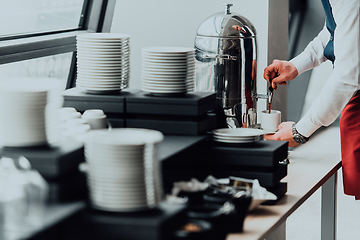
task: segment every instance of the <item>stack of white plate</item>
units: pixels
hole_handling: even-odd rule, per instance
[[[158,170],[158,159],[154,157],[157,151],[157,144],[163,140],[163,134],[157,131],[144,129],[129,129],[95,130],[91,130],[85,144],[85,154],[87,165],[87,180],[91,203],[94,208],[106,211],[124,212],[137,211],[154,207],[160,202],[159,196],[163,194],[158,183],[161,179]]]
[[[50,142],[55,142],[60,137],[58,117],[57,112],[61,107],[63,103],[61,95],[61,82],[59,79],[45,78],[18,78],[5,80],[0,82],[0,110],[1,114],[0,121],[0,143],[2,146],[17,147],[26,147],[31,146],[44,145]]]
[[[91,93],[104,93],[121,90],[128,87],[130,70],[129,67],[129,57],[130,53],[129,42],[129,35],[116,33],[88,33],[77,36],[77,77],[76,86]]]
[[[142,90],[157,95],[162,95],[183,94],[194,90],[195,62],[194,48],[174,47],[149,47],[142,49],[142,71],[141,76],[142,86]]]
[[[212,132],[213,140],[217,142],[228,143],[251,143],[265,139],[264,138],[265,133],[264,131],[259,129],[243,128],[225,128],[221,129],[217,129],[213,131]]]

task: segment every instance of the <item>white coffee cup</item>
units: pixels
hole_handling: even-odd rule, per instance
[[[98,109],[89,109],[85,111],[82,116],[82,119],[85,119],[88,124],[90,125],[91,129],[100,129],[107,128],[107,123],[106,116],[103,111],[104,110]]]
[[[263,110],[261,114],[261,126],[264,131],[269,132],[276,132],[278,129],[278,127],[281,122],[281,112],[278,110],[271,110],[270,114],[268,110]]]

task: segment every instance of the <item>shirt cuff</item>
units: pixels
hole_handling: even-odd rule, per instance
[[[296,125],[296,130],[302,135],[306,137],[310,137],[316,130],[322,126],[321,124],[317,124],[312,122],[310,118],[306,116],[304,116]]]
[[[305,55],[307,55],[307,54],[303,52],[303,53],[299,55],[291,60],[290,61],[296,68],[298,72],[298,76],[299,75],[308,70],[312,68],[312,64],[313,63],[309,62],[310,57]]]

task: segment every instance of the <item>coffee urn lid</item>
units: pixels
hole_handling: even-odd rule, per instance
[[[240,15],[233,13],[231,13],[230,9],[233,4],[226,4],[226,8],[225,12],[220,12],[212,15],[205,20],[199,27],[197,31],[197,36],[214,37],[237,38],[252,38],[256,36],[256,30],[253,24],[246,18]]]

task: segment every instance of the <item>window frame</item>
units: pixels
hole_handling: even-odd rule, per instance
[[[49,56],[59,54],[73,52],[71,64],[66,88],[74,87],[76,76],[76,35],[88,32],[110,32],[115,6],[116,0],[85,0],[82,14],[80,18],[79,29],[52,32],[36,33],[27,35],[11,37],[0,37],[0,65],[10,63]]]

